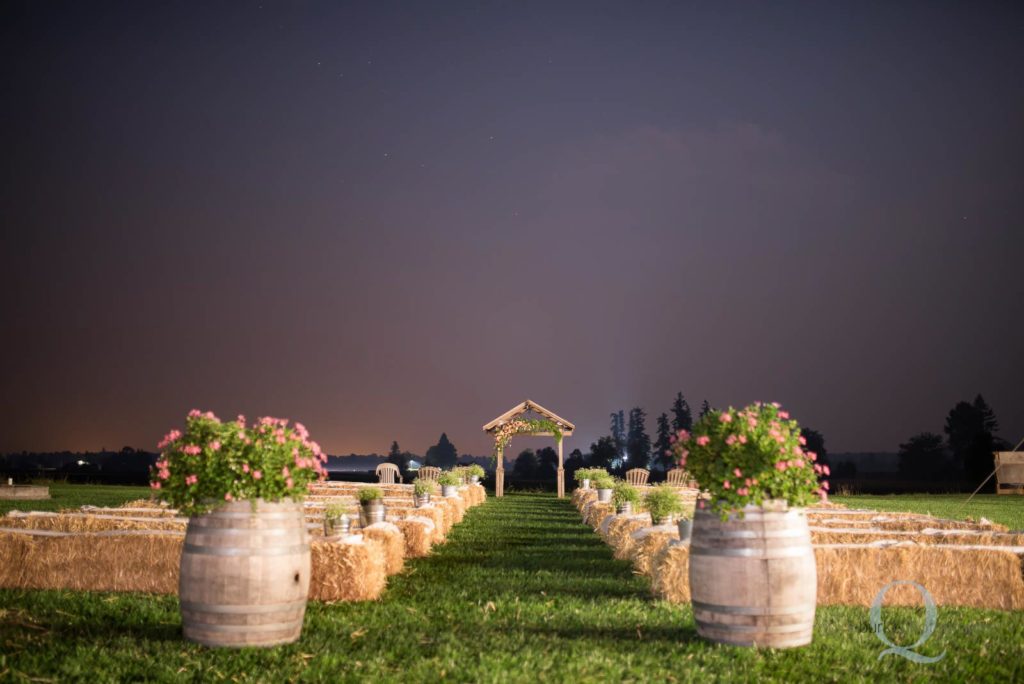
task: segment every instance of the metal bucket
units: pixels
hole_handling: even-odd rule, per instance
[[[590,479],[583,479],[581,482],[581,488],[584,490],[589,490],[590,488]]]
[[[431,495],[428,493],[421,495],[414,495],[414,503],[417,508],[426,506],[430,501]]]
[[[470,483],[475,485],[480,483],[479,482],[480,480],[479,476],[473,475],[474,476],[470,476]]]
[[[442,492],[442,496],[447,497],[453,497],[458,496],[458,489],[457,485],[442,485],[441,488]]]
[[[692,535],[692,529],[693,523],[692,519],[681,519],[678,521],[679,539],[682,541],[689,541]]]
[[[610,503],[612,499],[613,493],[613,489],[597,489],[597,501],[600,503]]]
[[[339,518],[333,519],[325,518],[324,523],[324,533],[326,537],[344,536],[349,534],[351,529],[351,520],[347,515],[343,515]]]
[[[373,524],[385,521],[386,511],[385,505],[380,501],[374,501],[362,505],[360,509],[360,526],[364,528]]]
[[[662,518],[655,519],[652,515],[652,525],[656,526],[669,525],[673,522],[674,517],[670,515]]]
[[[628,515],[632,513],[632,503],[627,501],[617,506],[617,511],[616,511],[618,515]]]

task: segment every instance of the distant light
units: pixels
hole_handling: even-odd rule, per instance
[[[76,464],[80,466],[89,465],[88,462],[87,462],[83,460],[78,460]]]

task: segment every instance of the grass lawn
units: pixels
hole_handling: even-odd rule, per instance
[[[85,505],[116,507],[128,501],[149,497],[151,492],[150,487],[138,486],[88,485],[43,481],[38,484],[49,485],[51,498],[47,500],[29,501],[0,501],[0,516],[11,510],[36,511],[54,511],[66,508],[75,508]]]
[[[120,681],[146,679],[166,681],[472,681],[476,682],[763,681],[1009,681],[1024,677],[1024,613],[940,608],[935,633],[918,651],[926,655],[947,654],[936,664],[916,664],[895,655],[877,659],[884,647],[870,629],[867,607],[819,608],[813,645],[785,652],[714,646],[698,638],[690,608],[651,600],[647,579],[633,574],[629,563],[613,560],[610,549],[586,526],[570,503],[547,494],[516,494],[475,508],[430,557],[410,561],[404,574],[392,577],[381,601],[358,604],[310,604],[302,638],[297,644],[265,650],[211,650],[182,641],[175,597],[0,590],[0,681]],[[887,635],[896,644],[912,644],[921,632],[923,609],[891,609],[883,611]]]
[[[1024,530],[1024,496],[1016,496],[988,494],[975,496],[969,504],[964,505],[970,494],[904,494],[902,495],[855,495],[830,497],[832,501],[843,504],[851,508],[865,508],[883,511],[897,511],[927,513],[945,518],[956,519],[965,519],[970,517],[976,520],[984,517],[992,521],[1006,525],[1012,530]]]

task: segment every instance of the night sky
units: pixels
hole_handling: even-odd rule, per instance
[[[1024,11],[1022,3],[536,3],[76,2],[65,5],[39,0],[0,4],[0,165],[2,372],[0,451],[154,447],[190,408],[301,419],[330,454],[385,452],[392,439],[420,454],[445,430],[461,452],[490,453],[481,425],[528,397],[578,424],[566,453],[607,433],[609,412],[638,405],[648,410],[648,430],[681,389],[694,407],[780,400],[801,423],[822,431],[830,451],[886,450],[922,430],[939,432],[953,403],[983,393],[1012,443],[1024,435]],[[547,444],[522,438],[511,450]]]

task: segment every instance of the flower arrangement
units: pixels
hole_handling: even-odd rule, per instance
[[[513,436],[524,433],[531,434],[545,433],[549,432],[553,434],[557,442],[562,442],[562,431],[560,426],[553,421],[546,419],[533,419],[517,418],[506,423],[498,428],[495,433],[495,442],[493,459],[495,463],[502,458],[505,449]]]
[[[678,516],[684,514],[685,508],[677,490],[672,486],[665,484],[653,486],[644,499],[646,507],[650,513],[652,520],[656,525],[672,516]]]
[[[468,476],[473,477],[483,478],[486,474],[484,469],[481,465],[473,463],[465,467],[465,471]]]
[[[161,455],[151,470],[150,485],[162,500],[189,516],[205,514],[226,500],[262,500],[274,502],[286,499],[301,500],[315,481],[326,479],[326,471],[323,466],[327,457],[302,424],[297,422],[290,426],[288,420],[269,417],[259,418],[254,425],[247,425],[245,417],[240,415],[235,421],[223,422],[212,413],[193,410],[187,416],[184,430],[171,430],[158,445]]]
[[[437,482],[442,486],[457,486],[462,484],[462,479],[456,472],[450,471],[444,471],[438,477]]]
[[[641,498],[638,490],[627,482],[623,481],[618,481],[614,483],[613,492],[613,502],[617,507],[627,503],[635,506],[640,504]]]
[[[676,458],[711,496],[710,508],[726,519],[730,511],[739,510],[748,505],[761,505],[768,500],[785,500],[789,506],[804,506],[827,499],[828,482],[818,477],[830,475],[828,467],[816,464],[817,454],[803,449],[807,442],[800,434],[798,423],[776,403],[755,403],[743,409],[714,410],[706,414],[693,429],[692,435],[682,430],[673,441],[672,450]]]
[[[357,496],[359,502],[363,505],[377,501],[383,501],[384,496],[382,490],[376,487],[367,487],[359,489]]]
[[[417,478],[413,481],[414,493],[417,496],[422,496],[435,493],[437,489],[437,483],[432,480],[429,480],[421,478]]]
[[[329,524],[340,522],[342,516],[347,514],[347,507],[341,504],[332,504],[326,507],[324,515],[325,519]]]

